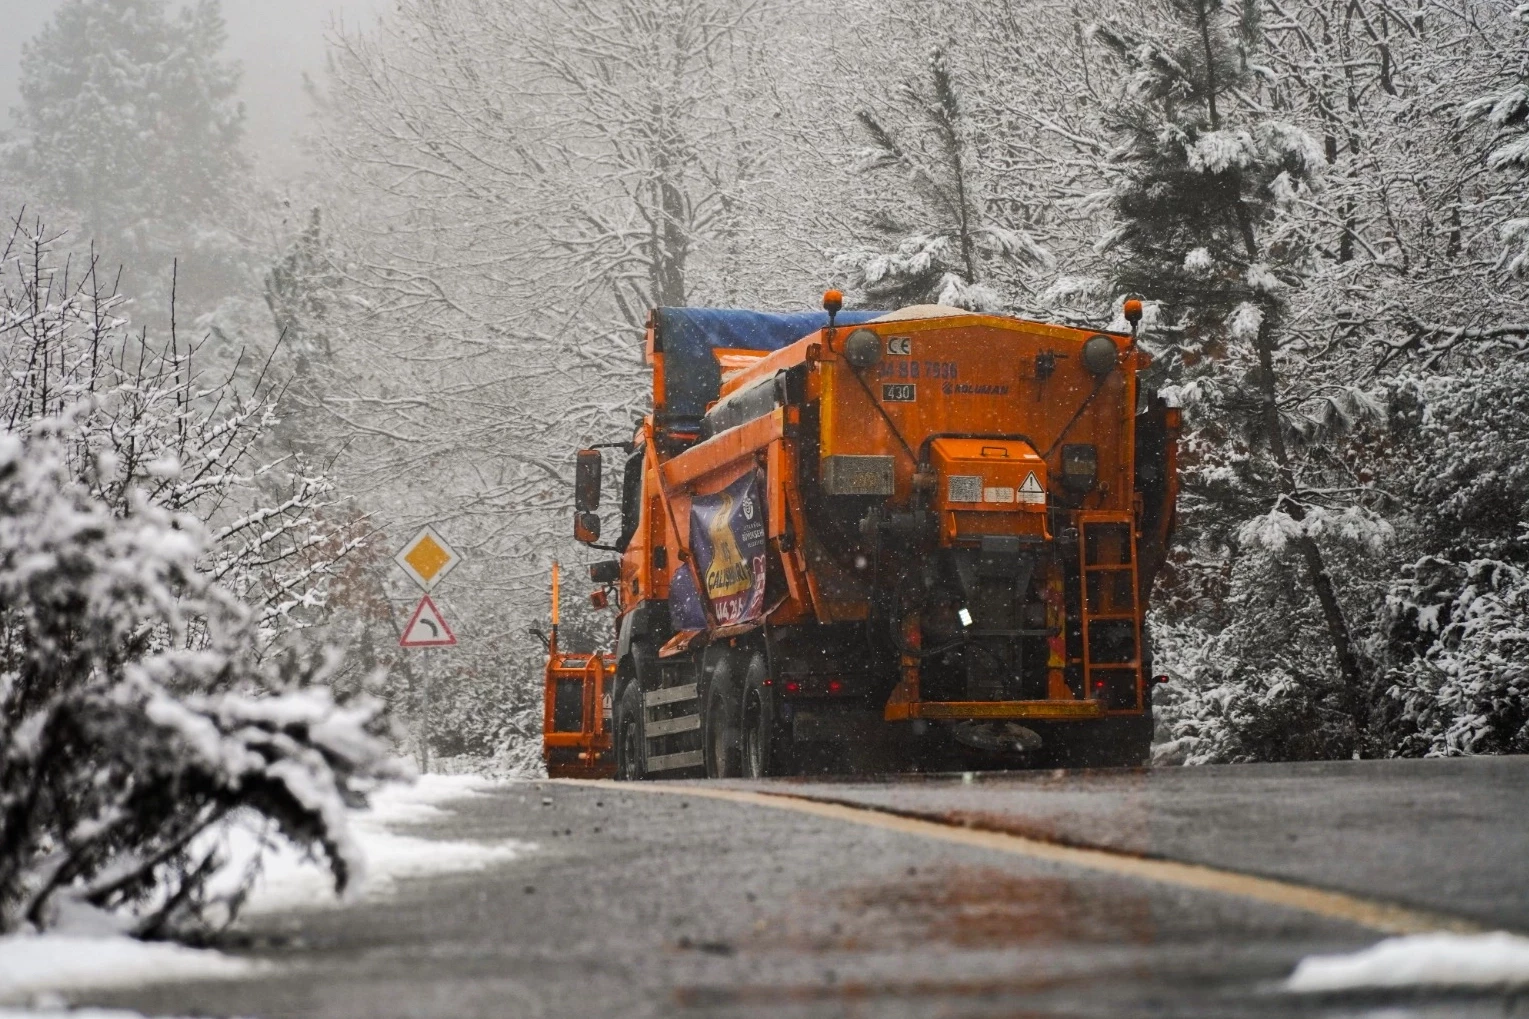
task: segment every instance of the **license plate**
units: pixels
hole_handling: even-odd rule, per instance
[[[884,402],[914,402],[916,398],[916,384],[882,384],[882,398]]]

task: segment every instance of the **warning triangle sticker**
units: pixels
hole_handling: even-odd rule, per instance
[[[430,597],[426,595],[421,600],[403,631],[399,643],[401,647],[426,647],[453,646],[457,644],[456,638]]]
[[[1045,503],[1045,491],[1032,470],[1028,475],[1018,490],[1017,501],[1021,503]]]

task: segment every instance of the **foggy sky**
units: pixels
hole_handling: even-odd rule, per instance
[[[222,7],[229,32],[227,55],[239,61],[243,68],[242,98],[247,108],[246,150],[262,170],[281,176],[302,166],[302,156],[292,140],[295,133],[306,128],[309,105],[300,83],[304,70],[317,76],[323,69],[324,32],[332,17],[342,17],[348,26],[369,26],[391,0],[223,0]],[[0,110],[5,111],[2,123],[10,124],[9,112],[19,101],[18,82],[21,45],[44,27],[64,0],[0,0]]]

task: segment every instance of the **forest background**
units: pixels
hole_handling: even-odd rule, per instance
[[[1145,297],[1153,384],[1184,408],[1187,426],[1178,547],[1154,597],[1160,763],[1529,751],[1529,192],[1529,8],[1485,0],[1066,0],[395,0],[374,23],[330,29],[326,72],[312,81],[307,170],[276,179],[252,167],[218,4],[158,0],[68,0],[23,55],[21,99],[4,146],[0,196],[14,225],[8,267],[42,286],[7,321],[37,323],[72,265],[99,269],[77,313],[109,316],[123,349],[168,351],[167,388],[262,408],[205,519],[214,549],[203,561],[259,605],[261,647],[288,651],[331,644],[347,651],[323,676],[343,695],[369,690],[385,702],[412,750],[534,763],[540,726],[540,645],[527,629],[545,620],[550,561],[576,572],[589,555],[570,540],[571,450],[624,437],[645,403],[641,324],[654,304],[807,309],[833,284],[867,307],[933,302],[1098,327],[1114,325],[1127,292]],[[465,556],[436,599],[461,640],[449,652],[403,653],[397,636],[417,596],[389,556],[427,521]],[[609,642],[609,617],[569,604],[568,643]],[[13,327],[5,360],[8,400],[35,382]]]

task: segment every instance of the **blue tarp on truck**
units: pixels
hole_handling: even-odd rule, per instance
[[[775,313],[736,309],[660,307],[654,310],[655,349],[663,353],[666,417],[668,424],[681,427],[699,423],[707,405],[718,398],[721,385],[721,371],[714,351],[728,349],[775,351],[828,326],[828,315],[821,311]],[[845,310],[836,315],[837,326],[855,326],[887,314],[885,310]]]

